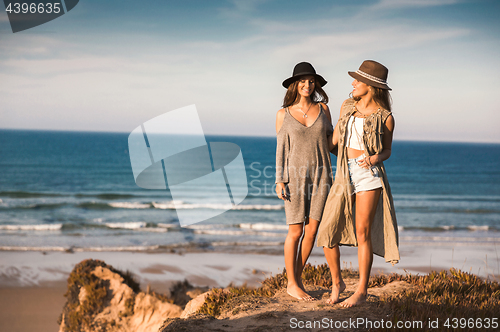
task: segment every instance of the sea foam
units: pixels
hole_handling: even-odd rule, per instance
[[[264,230],[288,230],[288,226],[286,225],[271,224],[263,223],[242,223],[238,226],[245,229]]]
[[[61,230],[63,225],[61,224],[38,224],[36,225],[0,225],[0,230],[4,230],[15,231],[19,230],[26,231],[56,231]]]
[[[146,222],[117,222],[115,223],[105,223],[106,226],[110,228],[114,228],[131,229],[137,229],[146,227]]]
[[[219,204],[211,203],[186,203],[182,201],[172,201],[163,203],[152,202],[153,208],[164,209],[209,209],[232,210],[280,210],[285,209],[283,205],[262,204],[244,205]]]
[[[147,203],[129,202],[115,202],[111,203],[108,203],[108,205],[115,208],[132,209],[146,209],[151,207],[151,204]]]

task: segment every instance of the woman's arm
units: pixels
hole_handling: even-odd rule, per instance
[[[366,167],[371,166],[384,161],[388,159],[391,155],[392,142],[393,138],[393,133],[395,125],[394,117],[391,115],[389,115],[386,120],[384,124],[384,132],[382,140],[383,145],[383,149],[381,153],[365,158],[366,163]],[[360,162],[360,166],[362,167],[364,166]]]
[[[324,112],[328,119],[331,124],[332,121],[331,114],[329,109],[327,105],[323,103],[320,103],[324,111]]]
[[[276,167],[282,167],[282,169],[277,169],[277,175],[279,172],[282,176],[285,171],[283,168],[287,166],[284,166],[285,161],[281,159],[284,158],[283,151],[280,155],[279,149],[284,149],[283,142],[281,142],[278,136],[278,145],[282,145],[277,147],[277,163]],[[278,198],[284,200],[288,198],[287,195],[285,183],[281,182],[276,182],[276,191]],[[283,124],[285,113],[285,109],[281,109],[277,112],[276,121],[276,131],[277,136]],[[278,163],[282,163],[283,165],[278,165]],[[283,178],[279,180],[284,180]]]
[[[338,134],[337,132],[339,123],[337,122],[336,126],[335,126],[333,134],[329,138],[329,151],[333,154],[337,156],[338,154]]]
[[[280,129],[281,129],[284,119],[285,113],[286,112],[285,109],[281,109],[277,112],[276,119],[276,133],[278,134]]]
[[[336,144],[333,143],[334,138],[333,137],[335,136],[333,131],[332,135],[328,136],[327,138],[328,146],[328,150],[333,153],[335,154],[336,150],[335,148],[335,152],[331,150],[334,150]],[[332,121],[331,114],[329,109],[327,105],[323,103],[320,103],[328,120],[328,121],[331,125]]]
[[[333,134],[330,138],[329,136],[329,151],[335,155],[337,156],[338,154],[338,139],[339,135],[338,133],[339,127],[338,129],[339,121],[337,121],[337,123],[335,126]],[[344,107],[345,101],[341,104],[339,119],[341,118]]]

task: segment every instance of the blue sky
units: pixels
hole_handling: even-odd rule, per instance
[[[13,35],[4,10],[0,15],[0,128],[43,129],[130,132],[143,122],[171,110],[196,103],[205,134],[274,136],[275,115],[281,104],[285,91],[280,82],[291,75],[294,64],[307,60],[330,82],[324,87],[330,98],[329,106],[336,119],[341,104],[351,90],[352,79],[346,72],[357,69],[364,59],[374,59],[386,65],[390,70],[388,79],[394,101],[393,108],[396,124],[395,139],[485,142],[500,142],[500,96],[498,92],[500,71],[500,1],[419,0],[343,1],[287,1],[269,0],[215,1],[104,1],[82,0],[72,11],[53,21]]]

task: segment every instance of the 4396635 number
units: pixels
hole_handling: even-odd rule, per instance
[[[11,13],[17,14],[22,13],[24,14],[29,13],[33,14],[37,13],[42,14],[40,13],[45,13],[49,14],[53,13],[57,14],[61,12],[60,3],[41,3],[37,4],[33,3],[10,3],[6,8],[6,12]]]
[[[444,322],[443,326],[447,328],[454,328],[452,329],[461,328],[479,328],[490,329],[488,328],[496,329],[499,327],[498,318],[476,318],[478,319],[470,318],[469,319],[463,318],[449,318]]]

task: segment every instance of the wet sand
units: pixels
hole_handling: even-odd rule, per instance
[[[62,308],[66,300],[63,295],[66,291],[66,281],[52,283],[46,283],[39,286],[17,287],[0,287],[0,332],[26,332],[30,331],[45,332],[57,332],[59,328],[57,321],[62,311]]]

